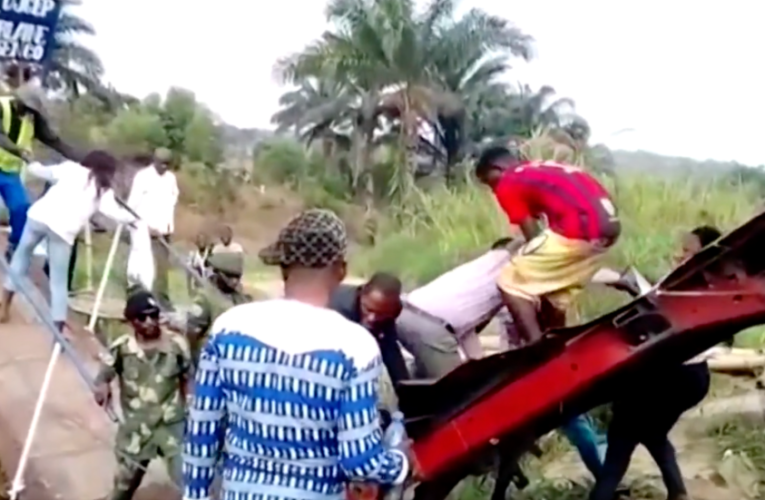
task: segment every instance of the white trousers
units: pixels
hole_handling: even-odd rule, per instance
[[[129,285],[140,284],[147,290],[152,290],[153,283],[155,276],[155,265],[151,245],[150,233],[148,227],[142,222],[137,222],[135,228],[130,228],[130,248],[127,266],[127,273],[128,281]]]

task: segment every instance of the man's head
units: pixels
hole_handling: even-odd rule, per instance
[[[196,236],[194,240],[195,245],[199,251],[205,250],[210,244],[210,238],[205,231],[200,231]]]
[[[15,89],[28,82],[32,79],[32,70],[31,66],[21,66],[16,63],[12,63],[6,66],[5,65],[4,74],[5,80],[12,89]]]
[[[402,310],[401,294],[402,290],[401,281],[396,277],[387,273],[377,273],[360,289],[359,302],[361,324],[372,331],[382,324],[395,320]]]
[[[227,246],[232,243],[233,237],[233,231],[230,225],[222,225],[220,232],[220,239],[223,244]]]
[[[153,164],[158,173],[163,174],[171,167],[173,159],[172,151],[166,148],[159,148],[154,152],[154,157]]]
[[[332,211],[320,209],[311,209],[303,212],[292,219],[280,232],[276,242],[260,251],[258,256],[267,265],[277,265],[281,267],[283,277],[286,282],[310,283],[332,290],[345,278],[346,270],[347,233],[343,221]]]
[[[706,225],[697,227],[691,231],[683,235],[681,243],[681,248],[676,258],[677,263],[684,261],[692,256],[721,237],[722,233],[715,227]]]
[[[230,293],[239,289],[244,269],[244,255],[237,253],[215,253],[208,258],[208,263],[212,272],[212,283],[224,293]]]
[[[493,146],[484,150],[477,162],[475,168],[475,175],[480,182],[492,188],[496,187],[505,169],[514,167],[522,161],[522,156],[518,150],[514,147],[510,149],[504,146]]]
[[[124,319],[133,327],[135,334],[139,339],[152,340],[159,338],[161,331],[159,323],[160,311],[159,304],[151,293],[143,289],[139,289],[128,296],[124,312]]]

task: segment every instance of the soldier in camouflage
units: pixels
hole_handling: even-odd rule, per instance
[[[211,297],[206,294],[204,288],[196,290],[192,306],[187,310],[178,310],[167,315],[165,319],[167,327],[186,336],[189,342],[195,367],[202,347],[214,319],[221,314],[232,305],[237,305],[252,301],[253,297],[242,292],[241,280],[244,270],[244,256],[240,253],[217,253],[209,256],[207,262],[210,274],[209,279],[211,285],[218,290],[223,297]]]
[[[187,385],[191,370],[191,357],[187,341],[183,336],[163,330],[159,324],[159,304],[149,292],[139,291],[128,298],[124,313],[125,318],[134,329],[134,334],[126,334],[114,340],[102,360],[102,365],[96,380],[95,398],[100,405],[105,406],[111,402],[111,382],[116,378],[119,384],[120,405],[123,417],[118,427],[115,446],[117,469],[109,500],[130,500],[139,487],[150,461],[156,457],[165,460],[171,478],[181,488],[182,468],[181,450],[183,439]]]

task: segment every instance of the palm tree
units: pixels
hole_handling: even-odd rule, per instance
[[[44,83],[50,89],[63,92],[70,97],[76,97],[85,92],[91,92],[100,99],[108,102],[118,97],[115,92],[102,85],[101,81],[104,71],[103,65],[97,54],[77,39],[83,35],[95,36],[95,30],[92,25],[83,19],[71,13],[71,8],[82,4],[81,0],[62,0],[62,8],[55,35],[55,45],[49,61]]]
[[[371,163],[372,145],[380,116],[380,104],[384,89],[399,83],[401,74],[396,57],[401,55],[400,46],[412,37],[412,32],[410,23],[413,6],[409,0],[330,0],[326,10],[326,17],[334,29],[326,32],[315,42],[305,50],[277,62],[275,72],[282,80],[292,84],[302,84],[308,78],[327,79],[336,82],[345,90],[350,108],[340,115],[353,114],[351,119],[353,184],[356,189],[364,185],[365,204],[370,208],[374,191],[372,176],[369,170]]]
[[[429,9],[427,25],[432,32],[432,47],[428,50],[431,55],[432,73],[437,79],[440,87],[455,95],[462,96],[465,105],[461,108],[439,109],[436,131],[437,139],[447,155],[447,180],[450,175],[451,166],[459,159],[468,134],[470,106],[467,101],[481,99],[480,94],[487,91],[491,94],[497,94],[497,90],[505,86],[496,84],[496,79],[508,72],[510,57],[516,57],[528,61],[532,56],[533,39],[505,19],[490,15],[478,9],[473,9],[459,19],[455,19],[456,0],[433,0]]]
[[[574,102],[567,98],[556,98],[555,90],[547,85],[534,92],[528,85],[512,86],[496,83],[476,87],[466,100],[468,116],[466,125],[467,135],[466,139],[473,149],[482,143],[504,142],[512,138],[528,138],[540,130],[545,130],[572,148],[581,149],[586,145],[590,132],[589,124],[575,112]]]
[[[354,95],[346,91],[344,87],[329,79],[307,78],[300,82],[297,88],[282,95],[279,100],[280,110],[272,116],[271,122],[277,125],[277,133],[292,130],[298,139],[310,145],[313,141],[319,139],[347,143],[347,133],[350,128],[350,123],[356,113]]]
[[[422,12],[417,12],[413,0],[331,0],[327,8],[327,17],[334,28],[303,52],[282,60],[277,64],[276,72],[283,80],[297,85],[307,78],[330,79],[340,85],[347,93],[353,116],[351,120],[354,150],[354,165],[360,177],[366,176],[368,181],[372,145],[383,117],[397,124],[389,129],[397,133],[404,150],[414,149],[422,142],[420,137],[423,124],[431,124],[442,137],[439,142],[458,145],[464,108],[459,93],[479,81],[490,79],[500,71],[501,54],[490,60],[483,56],[493,53],[509,53],[530,57],[530,38],[502,19],[474,9],[458,20],[454,20],[455,0],[432,0]],[[455,149],[449,146],[447,156],[456,157]]]

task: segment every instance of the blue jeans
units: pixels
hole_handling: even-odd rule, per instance
[[[27,211],[30,205],[27,193],[22,181],[19,173],[11,173],[0,170],[0,194],[9,212],[9,221],[11,230],[8,241],[11,248],[15,248],[19,243],[26,221],[27,215]]]
[[[28,276],[34,249],[41,241],[46,240],[49,267],[50,271],[49,279],[51,310],[51,317],[54,322],[62,322],[66,321],[68,309],[68,290],[67,283],[69,262],[72,246],[42,223],[34,220],[29,220],[25,225],[22,236],[11,260],[10,269],[11,274],[17,279],[28,279]],[[4,288],[10,291],[17,291],[10,275],[5,279]]]
[[[583,462],[592,475],[597,479],[600,475],[603,464],[603,445],[605,440],[596,430],[587,414],[583,414],[571,420],[562,426],[561,430],[566,437],[577,450]]]

